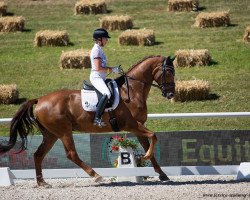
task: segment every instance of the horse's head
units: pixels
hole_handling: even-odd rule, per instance
[[[128,80],[134,80],[129,83],[132,84],[136,84],[140,83],[140,85],[142,84],[147,87],[149,87],[153,86],[158,88],[162,91],[162,95],[167,98],[170,99],[174,97],[175,93],[175,82],[174,78],[175,74],[175,69],[173,65],[174,58],[158,56],[148,56],[141,60],[136,64],[131,67],[126,73],[122,74],[122,76],[116,79],[117,84],[121,87],[124,83],[126,84],[127,92],[127,98],[129,102],[130,100],[129,93]],[[147,94],[145,94],[146,89],[144,92],[144,96],[148,97],[147,96]],[[158,84],[151,83],[154,81],[158,82],[156,83]],[[135,86],[134,85],[131,87],[135,88]]]
[[[157,71],[155,73],[154,79],[158,84],[158,85],[162,92],[162,96],[167,97],[165,98],[170,99],[174,97],[175,93],[175,82],[174,78],[175,74],[175,69],[173,63],[173,62],[175,58],[170,58],[170,56],[167,56],[169,57],[163,59],[161,66],[156,68]]]

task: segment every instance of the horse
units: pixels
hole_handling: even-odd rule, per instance
[[[108,123],[109,115],[106,111],[103,115],[103,120],[107,125],[101,128],[97,126],[93,125],[94,112],[87,112],[82,108],[81,99],[81,90],[59,90],[40,97],[38,98],[26,101],[19,109],[14,116],[10,124],[10,132],[8,144],[0,144],[0,153],[4,153],[13,148],[16,143],[18,134],[21,140],[20,152],[27,148],[27,135],[33,133],[35,127],[38,128],[43,136],[42,142],[34,154],[34,159],[36,175],[36,179],[38,186],[51,187],[43,178],[42,169],[42,161],[58,139],[60,139],[64,147],[67,157],[85,171],[96,182],[102,181],[102,176],[97,173],[89,166],[82,161],[77,154],[73,138],[72,131],[87,132],[92,134],[97,133],[112,132],[112,126]],[[122,75],[115,79],[119,88],[120,96],[120,100],[117,108],[113,111],[116,118],[119,129],[125,131],[133,133],[138,139],[145,151],[144,160],[150,159],[155,171],[159,174],[160,181],[169,181],[168,177],[161,169],[154,156],[154,149],[157,139],[155,133],[143,126],[147,119],[147,107],[146,102],[151,86],[157,87],[161,90],[163,97],[169,99],[173,97],[175,93],[174,67],[173,62],[174,58],[161,56],[149,56],[144,58],[131,67]],[[32,109],[36,103],[35,110]]]

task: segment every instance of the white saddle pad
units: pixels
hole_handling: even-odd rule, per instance
[[[82,89],[81,92],[81,96],[82,106],[85,111],[96,111],[96,106],[98,102],[98,98],[96,92],[91,90],[86,90]],[[119,90],[117,85],[115,81],[112,81],[112,82],[114,86],[114,101],[112,107],[108,108],[105,109],[105,112],[108,112],[109,110],[113,110],[118,106],[120,97],[119,96]]]

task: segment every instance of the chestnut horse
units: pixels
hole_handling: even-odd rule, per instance
[[[113,127],[108,123],[109,115],[105,112],[103,115],[103,121],[108,125],[102,128],[93,125],[94,112],[88,112],[83,110],[81,102],[81,94],[80,90],[62,90],[53,92],[39,98],[30,100],[23,104],[12,119],[10,127],[10,138],[7,144],[0,144],[0,153],[6,152],[13,148],[17,140],[18,134],[21,139],[21,151],[27,148],[27,135],[32,133],[34,125],[38,128],[43,136],[43,140],[34,155],[37,185],[46,187],[51,186],[44,181],[42,173],[42,161],[59,138],[63,143],[67,157],[81,168],[97,182],[102,180],[102,177],[98,174],[89,166],[82,161],[77,154],[73,138],[72,131],[76,131],[94,133],[111,132]],[[156,56],[151,56],[145,58],[134,65],[124,74],[116,79],[118,84],[121,98],[118,107],[114,110],[114,114],[117,120],[118,127],[122,130],[130,132],[136,136],[146,152],[143,159],[150,159],[155,170],[159,175],[160,181],[166,181],[170,179],[167,176],[161,169],[154,156],[154,147],[157,141],[155,133],[147,129],[144,125],[147,119],[147,107],[146,102],[151,86],[157,87],[162,91],[162,95],[169,99],[173,97],[175,92],[174,73],[173,61],[170,57]],[[33,105],[37,104],[36,105],[33,115]],[[153,84],[154,80],[158,84]]]

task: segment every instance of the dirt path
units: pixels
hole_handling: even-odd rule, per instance
[[[85,178],[63,179],[46,179],[47,182],[52,185],[52,188],[45,188],[37,187],[35,180],[23,180],[15,181],[15,186],[5,187],[0,187],[0,199],[3,200],[21,200],[56,199],[72,200],[77,199],[85,200],[84,199],[92,200],[90,199],[101,200],[117,200],[121,199],[125,200],[127,199],[132,200],[136,199],[141,200],[150,199],[148,200],[171,199],[224,199],[250,199],[250,181],[244,182],[235,181],[233,176],[176,176],[172,177],[170,182],[161,182],[155,177],[150,178],[146,181],[142,183],[124,182],[111,182],[110,179],[106,179],[103,183],[94,183],[92,179]]]

